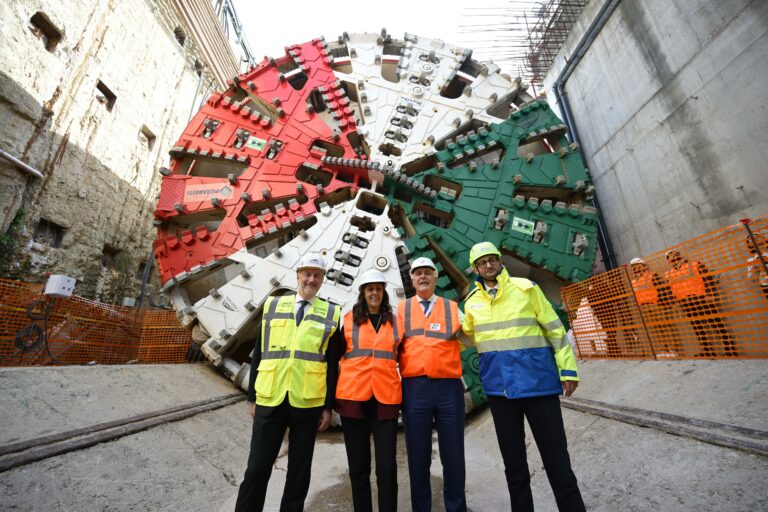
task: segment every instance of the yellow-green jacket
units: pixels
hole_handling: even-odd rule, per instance
[[[481,280],[475,283],[476,287],[465,302],[465,317],[462,327],[463,332],[476,344],[480,357],[480,376],[486,395],[516,398],[560,394],[562,390],[561,380],[579,380],[575,357],[566,337],[564,327],[539,287],[527,279],[509,277],[505,268],[498,277],[498,291],[495,297],[491,297],[484,288]]]
[[[295,294],[278,297],[269,297],[265,303],[261,337],[261,359],[255,384],[256,404],[266,406],[276,406],[282,403],[287,393],[291,405],[298,408],[318,407],[324,405],[326,393],[326,378],[327,364],[325,355],[328,342],[338,325],[340,316],[340,307],[317,298],[308,308],[301,323],[297,328],[295,321]]]

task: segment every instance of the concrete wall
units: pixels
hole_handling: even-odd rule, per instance
[[[168,150],[185,126],[192,109],[198,106],[202,95],[213,81],[191,36],[181,45],[173,31],[191,32],[167,0],[102,0],[95,2],[27,0],[0,3],[0,118],[0,147],[44,173],[44,180],[21,173],[4,160],[0,160],[0,237],[0,275],[41,282],[45,272],[64,273],[77,278],[76,294],[119,303],[123,296],[135,296],[139,282],[135,275],[148,254],[154,235],[152,214],[160,182],[158,168],[167,163]],[[64,36],[51,52],[29,19],[41,11]],[[66,228],[59,248],[50,243],[33,239],[41,219]],[[117,97],[110,112],[106,107],[104,96],[96,87],[100,81]],[[115,255],[112,261],[102,261],[104,247]],[[147,132],[155,136],[154,144],[147,143]]]
[[[585,155],[619,263],[626,263],[634,256],[647,254],[748,217],[768,212],[768,104],[765,91],[768,80],[768,2],[761,0],[622,0],[565,85]],[[604,1],[593,0],[586,8],[544,81],[549,99],[554,104],[553,84]]]

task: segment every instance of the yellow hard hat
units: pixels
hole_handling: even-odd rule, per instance
[[[469,261],[470,265],[474,265],[474,262],[479,258],[491,254],[501,258],[501,254],[497,248],[493,243],[489,242],[481,242],[474,245],[471,249],[469,255]]]

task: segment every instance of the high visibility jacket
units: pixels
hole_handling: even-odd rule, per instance
[[[668,282],[673,296],[679,300],[692,296],[705,296],[706,290],[704,278],[699,271],[700,262],[696,261],[683,263],[678,269],[673,268],[667,271],[664,275]]]
[[[346,400],[365,401],[374,396],[378,402],[385,404],[400,404],[402,400],[401,381],[397,366],[397,353],[402,337],[403,328],[394,314],[388,323],[382,322],[377,333],[370,320],[362,325],[354,324],[352,310],[344,317],[346,349],[340,363],[340,371],[336,391],[336,398]]]
[[[287,394],[291,405],[298,408],[321,407],[325,402],[327,364],[325,354],[329,339],[338,326],[341,308],[320,299],[315,299],[313,304],[308,306],[300,326],[296,326],[295,317],[295,294],[278,297],[269,297],[265,304],[261,330],[262,336],[261,359],[255,384],[256,398],[256,405],[277,406],[282,402]]]
[[[659,297],[658,290],[653,283],[653,273],[648,271],[647,271],[636,279],[632,279],[631,283],[634,290],[638,305],[657,304]]]
[[[561,321],[539,287],[527,279],[511,278],[505,269],[498,277],[498,290],[495,297],[491,297],[484,288],[481,281],[476,283],[476,288],[465,301],[465,316],[462,328],[467,337],[475,342],[480,358],[480,376],[485,393],[490,396],[504,396],[508,398],[518,398],[558,394],[562,392],[561,380],[579,381],[576,361]]]
[[[439,297],[426,318],[418,297],[414,296],[398,304],[398,317],[403,318],[404,336],[400,358],[400,372],[403,377],[427,376],[433,378],[461,378],[462,374],[461,355],[461,343],[455,338],[460,326],[458,314],[458,307],[455,302]]]

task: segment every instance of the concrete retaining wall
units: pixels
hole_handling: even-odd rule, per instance
[[[765,100],[765,85],[768,81],[768,3],[758,0],[622,0],[565,85],[583,148],[619,262],[626,263],[633,257],[648,254],[747,217],[753,217],[768,212],[768,104]],[[588,5],[544,81],[550,102],[556,102],[551,88],[604,1],[595,0]]]

